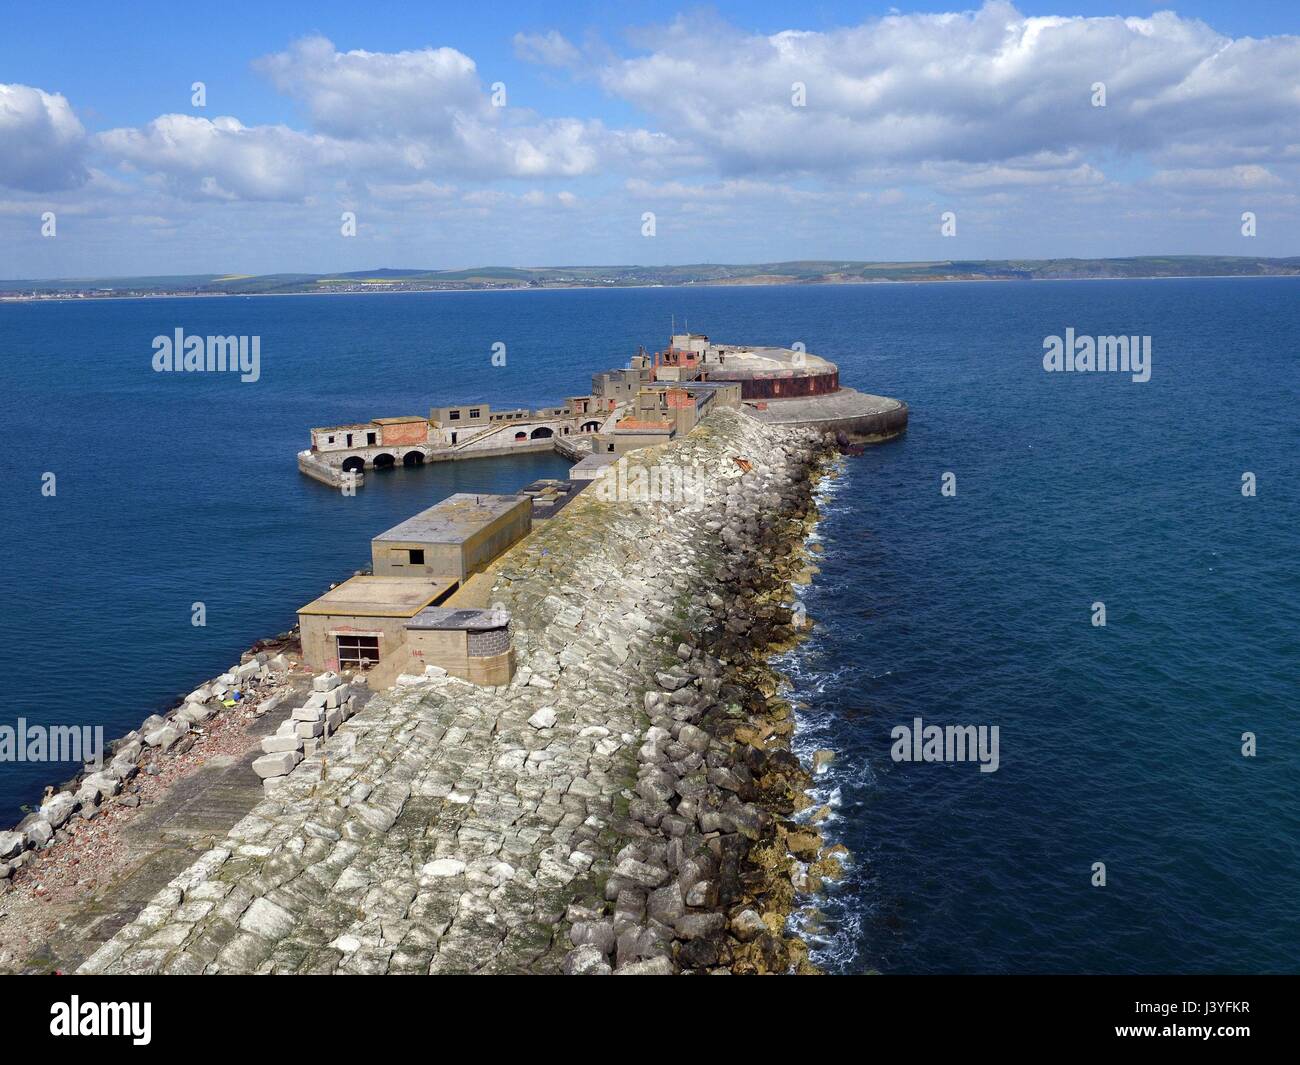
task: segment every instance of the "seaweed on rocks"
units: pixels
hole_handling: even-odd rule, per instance
[[[811,778],[790,748],[795,714],[779,693],[783,679],[768,663],[775,651],[795,645],[802,633],[792,607],[793,585],[809,568],[803,545],[818,518],[813,489],[836,455],[835,441],[801,431],[780,448],[778,460],[733,483],[725,492],[725,511],[708,524],[715,538],[706,616],[685,632],[644,698],[649,723],[640,752],[637,782],[622,832],[628,840],[604,886],[605,899],[614,905],[613,919],[596,917],[577,926],[565,968],[570,972],[607,971],[595,956],[613,954],[617,971],[731,972],[740,974],[815,973],[805,943],[787,930],[798,896],[836,863],[816,829],[790,820],[807,805]]]

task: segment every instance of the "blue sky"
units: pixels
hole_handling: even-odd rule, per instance
[[[957,4],[721,3],[419,5],[395,3],[217,4],[7,6],[0,44],[0,277],[33,277],[144,273],[318,271],[399,266],[780,260],[790,258],[912,259],[1170,253],[1294,255],[1300,230],[1300,14],[1289,4],[991,3],[976,9]],[[205,82],[206,107],[191,106],[191,83]],[[356,237],[341,235],[343,211],[357,215]],[[1256,214],[1256,237],[1241,234],[1244,211]],[[55,213],[56,236],[41,236],[42,215]],[[505,84],[506,106],[493,106],[492,85]],[[1104,108],[1091,99],[1096,82],[1107,86]],[[944,212],[954,213],[956,234],[941,232]]]

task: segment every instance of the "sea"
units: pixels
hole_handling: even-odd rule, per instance
[[[806,642],[779,661],[798,709],[798,750],[834,752],[813,790],[826,838],[848,848],[842,875],[798,920],[820,967],[835,973],[1290,972],[1300,971],[1300,562],[1300,372],[1300,278],[1207,278],[88,300],[0,304],[4,567],[0,572],[0,727],[100,726],[111,739],[231,665],[253,641],[290,628],[297,608],[368,562],[368,538],[455,491],[512,491],[539,477],[563,476],[569,463],[549,453],[371,473],[353,498],[303,477],[294,464],[311,427],[409,414],[460,401],[539,407],[590,391],[590,375],[664,344],[673,326],[730,341],[804,347],[839,364],[844,384],[907,400],[912,418],[906,435],[851,459],[821,487],[820,573],[798,592],[811,624]],[[260,337],[259,378],[153,370],[153,339],[176,333]],[[1150,375],[1044,371],[1044,342],[1073,334],[1150,337]],[[917,726],[973,726],[998,737],[997,770],[966,760],[902,760],[896,736]],[[76,765],[0,761],[0,812],[12,821]]]

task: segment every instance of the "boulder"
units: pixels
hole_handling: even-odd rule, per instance
[[[746,908],[733,918],[730,925],[730,929],[733,935],[742,942],[747,942],[768,931],[767,927],[758,913],[754,909]]]
[[[42,818],[38,818],[27,825],[24,831],[24,838],[28,847],[35,849],[40,848],[48,844],[54,835],[54,830],[50,823]]]
[[[466,863],[457,859],[443,858],[426,864],[421,869],[421,875],[428,877],[447,878],[462,875],[466,869]]]
[[[565,975],[609,975],[611,971],[609,965],[600,951],[593,946],[584,944],[571,951],[566,955],[562,964],[562,970]]]
[[[178,741],[183,734],[182,729],[172,725],[168,725],[145,733],[144,739],[147,745],[166,751]]]
[[[327,672],[313,677],[312,684],[312,691],[318,693],[325,693],[339,686],[340,680],[338,674],[331,672]]]
[[[266,736],[261,742],[262,751],[266,754],[280,754],[288,752],[302,750],[303,740],[295,734]]]
[[[49,822],[52,827],[56,829],[63,825],[73,813],[77,805],[74,796],[69,793],[63,792],[55,795],[42,805],[40,811],[42,818]]]
[[[120,780],[102,772],[85,776],[82,781],[82,785],[77,794],[78,801],[85,802],[82,796],[83,791],[90,788],[101,798],[107,798],[117,794],[121,786]]]
[[[625,881],[638,887],[648,890],[662,886],[668,881],[669,877],[667,870],[657,866],[645,863],[632,858],[628,858],[619,862],[615,870],[615,875]]]
[[[614,970],[614,975],[673,975],[673,966],[671,960],[665,956],[655,958],[625,963]]]
[[[528,724],[538,730],[551,728],[555,725],[557,718],[556,712],[553,707],[542,707],[528,719]]]
[[[674,931],[679,938],[688,940],[712,935],[722,930],[727,923],[724,914],[713,912],[711,913],[688,913],[678,918],[673,924]]]
[[[614,951],[616,942],[613,922],[609,920],[600,920],[596,921],[579,921],[574,923],[569,932],[570,940],[576,947],[586,945],[594,947],[603,955],[609,955]]]
[[[252,766],[255,773],[262,779],[274,778],[288,774],[302,759],[302,754],[295,750],[265,754],[253,761]]]

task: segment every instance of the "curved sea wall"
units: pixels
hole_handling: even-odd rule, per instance
[[[790,822],[809,779],[787,746],[794,720],[764,659],[796,636],[789,583],[804,569],[801,544],[816,516],[811,490],[829,455],[822,435],[767,425],[736,411],[720,410],[684,438],[636,453],[493,564],[492,600],[510,609],[519,668],[510,686],[484,689],[448,676],[404,676],[392,691],[375,696],[289,774],[266,783],[266,798],[84,963],[81,972],[347,972],[378,973],[475,972],[665,973],[684,971],[788,972],[807,969],[804,945],[785,933],[796,890],[819,865],[836,865],[815,834]]]
[[[909,417],[909,409],[906,403],[896,399],[863,393],[851,388],[841,388],[835,392],[818,398],[771,400],[763,408],[753,412],[753,416],[768,424],[814,428],[823,433],[842,433],[852,439],[866,443],[882,442],[901,435],[906,429]]]

